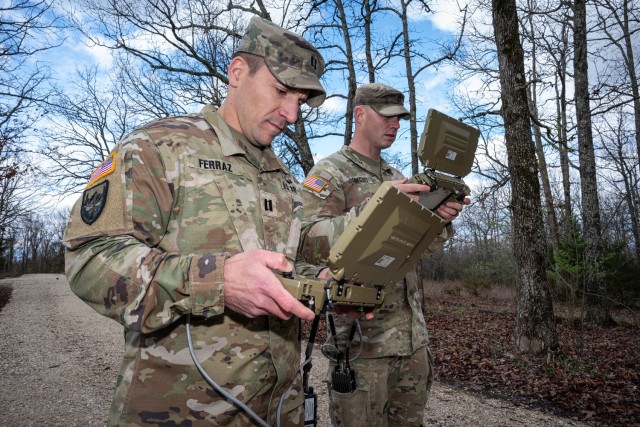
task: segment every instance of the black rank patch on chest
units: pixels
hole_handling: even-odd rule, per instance
[[[264,205],[263,207],[265,212],[273,212],[273,206],[274,204],[272,199],[263,198]]]
[[[106,203],[108,192],[108,187],[109,181],[103,181],[103,182],[88,189],[83,192],[80,213],[81,218],[86,224],[90,225],[98,219],[102,212]]]

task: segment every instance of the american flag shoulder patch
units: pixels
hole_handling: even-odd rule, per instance
[[[320,192],[327,184],[327,182],[322,179],[312,175],[311,175],[307,177],[303,183],[303,186],[312,190],[316,192]]]
[[[88,183],[85,188],[88,188],[100,179],[108,175],[114,171],[116,166],[116,152],[113,152],[97,167],[91,175]]]

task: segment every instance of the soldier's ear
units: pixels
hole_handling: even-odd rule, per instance
[[[234,57],[229,65],[228,69],[229,85],[235,86],[241,79],[244,72],[248,69],[248,65],[244,59],[240,56]]]
[[[362,121],[362,118],[365,113],[365,109],[364,106],[360,105],[354,107],[354,120],[359,123]]]

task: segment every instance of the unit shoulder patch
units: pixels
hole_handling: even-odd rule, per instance
[[[103,182],[91,188],[87,189],[83,192],[80,213],[81,219],[88,225],[93,224],[98,218],[102,212],[106,203],[107,198],[109,181],[103,181]]]

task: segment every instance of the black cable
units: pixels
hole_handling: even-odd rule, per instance
[[[333,345],[336,351],[336,363],[340,363],[342,359],[343,355],[339,347],[337,340],[337,334],[334,321],[333,315],[328,312],[327,319],[330,334],[333,339]]]
[[[311,356],[318,328],[320,317],[320,313],[314,317],[314,319],[312,323],[310,335],[308,339],[307,344],[305,351],[305,364],[303,368],[303,388],[304,392],[308,392],[308,381],[309,373],[312,367],[311,360]],[[307,365],[307,360],[309,362]]]
[[[353,319],[350,330],[348,338],[346,343],[345,356],[345,367],[348,371],[350,368],[350,364],[349,353],[352,341],[355,335],[356,327],[359,329],[359,323],[358,319]]]

